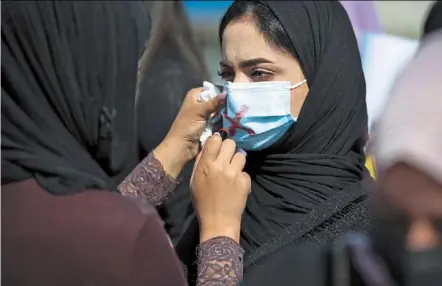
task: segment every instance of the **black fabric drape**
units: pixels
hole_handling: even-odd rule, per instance
[[[140,2],[133,2],[21,1],[3,1],[2,6],[2,115],[2,184],[34,177],[43,188],[54,194],[65,195],[92,188],[117,191],[116,186],[138,162],[134,116],[135,89],[137,80],[137,63],[143,51],[150,32],[150,20],[147,12]]]
[[[423,29],[424,35],[430,34],[431,33],[442,28],[442,2],[440,1],[435,1],[430,10],[425,21],[424,27]]]
[[[365,96],[365,81],[356,39],[349,19],[342,5],[336,1],[262,1],[273,11],[284,27],[297,53],[297,57],[308,81],[310,90],[303,105],[297,121],[281,140],[264,152],[248,155],[246,170],[252,177],[252,189],[244,213],[241,231],[241,243],[247,252],[261,245],[274,235],[280,233],[314,209],[323,202],[340,195],[346,187],[359,182],[368,176],[364,166],[365,160],[364,148],[367,136],[367,116]]]

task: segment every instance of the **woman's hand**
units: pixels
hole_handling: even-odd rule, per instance
[[[203,90],[203,88],[196,88],[189,91],[186,96],[181,108],[166,137],[160,145],[154,150],[154,154],[157,160],[161,162],[166,172],[173,177],[177,177],[183,168],[188,162],[196,157],[200,149],[200,144],[199,139],[207,123],[209,116],[218,110],[223,105],[225,97],[225,93],[220,94],[215,98],[206,102],[198,102],[199,95]]]
[[[242,171],[246,161],[245,155],[240,152],[236,152],[236,146],[233,140],[228,139],[223,142],[219,135],[215,134],[208,139],[201,154],[197,159],[191,181],[191,186],[193,198],[193,202],[200,226],[200,241],[203,242],[211,238],[218,236],[227,236],[239,242],[240,228],[242,214],[246,204],[247,198],[251,188],[251,181],[249,175]]]

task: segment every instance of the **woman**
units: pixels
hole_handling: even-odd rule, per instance
[[[191,26],[186,16],[182,1],[145,1],[144,3],[152,13],[152,36],[140,61],[140,69],[136,113],[137,130],[140,147],[140,158],[143,158],[161,142],[167,133],[180,108],[185,95],[191,89],[201,86],[204,80],[210,79],[200,47],[196,43]],[[176,191],[162,205],[159,212],[165,223],[165,227],[172,241],[175,242],[181,236],[183,222],[193,211],[191,207],[191,197],[189,193],[189,180],[192,170],[192,165],[188,164],[181,175],[182,181],[177,187]]]
[[[299,285],[309,286],[338,285],[364,286],[375,285],[439,285],[442,278],[442,166],[442,131],[438,123],[442,121],[442,104],[440,75],[442,64],[442,31],[436,31],[425,36],[415,56],[396,82],[383,115],[377,125],[377,135],[374,141],[376,156],[380,172],[379,184],[374,193],[374,226],[368,235],[349,234],[332,245],[321,247],[291,244],[279,248],[246,272],[243,285],[263,286],[268,285],[293,285],[293,280]]]
[[[177,185],[177,177],[184,165],[195,157],[199,150],[198,139],[205,126],[207,117],[222,104],[223,96],[204,103],[197,103],[198,88],[189,92],[173,125],[164,140],[119,185],[138,159],[133,112],[137,79],[137,64],[149,35],[149,17],[141,2],[63,2],[29,1],[25,2],[4,2],[2,6],[2,283],[10,285],[186,285],[181,268],[154,207],[160,205]],[[238,244],[240,219],[250,187],[250,179],[242,171],[245,161],[244,155],[236,153],[233,141],[222,142],[220,136],[214,136],[207,144],[196,168],[192,185],[196,212],[201,222],[201,244],[198,248],[199,268],[198,285],[235,285],[242,276],[242,254]],[[231,255],[220,255],[217,249],[227,250]],[[219,265],[230,265],[229,269],[219,269]],[[230,204],[220,203],[230,199]]]
[[[310,241],[321,243],[331,241],[347,230],[367,230],[370,220],[367,203],[367,186],[372,182],[364,165],[365,159],[364,148],[367,136],[367,115],[365,99],[365,83],[356,39],[346,12],[339,2],[309,1],[235,1],[222,18],[219,32],[222,54],[220,66],[220,76],[226,81],[227,107],[223,113],[223,124],[239,147],[248,151],[246,170],[252,179],[252,187],[242,219],[240,242],[245,251],[245,271],[273,249],[291,241]],[[177,249],[184,263],[191,267],[192,254],[187,250],[193,241],[197,226],[194,222],[187,230]]]

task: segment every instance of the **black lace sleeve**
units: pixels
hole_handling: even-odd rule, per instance
[[[119,189],[122,195],[136,197],[143,197],[147,199],[155,206],[160,206],[170,193],[172,193],[180,181],[172,177],[165,172],[161,163],[156,159],[152,153],[150,153],[126,178],[119,186]]]
[[[200,244],[197,249],[197,261],[198,267],[197,282],[197,286],[202,286],[225,285],[232,286],[237,285],[242,280],[243,270],[243,256],[244,252],[240,245],[232,239],[227,237],[215,237]]]

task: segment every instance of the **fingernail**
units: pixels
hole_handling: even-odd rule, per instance
[[[218,132],[216,132],[212,135],[215,136],[220,136],[221,138],[221,134]]]
[[[237,152],[243,154],[245,156],[247,156],[247,152],[243,149],[239,148],[238,147]]]

